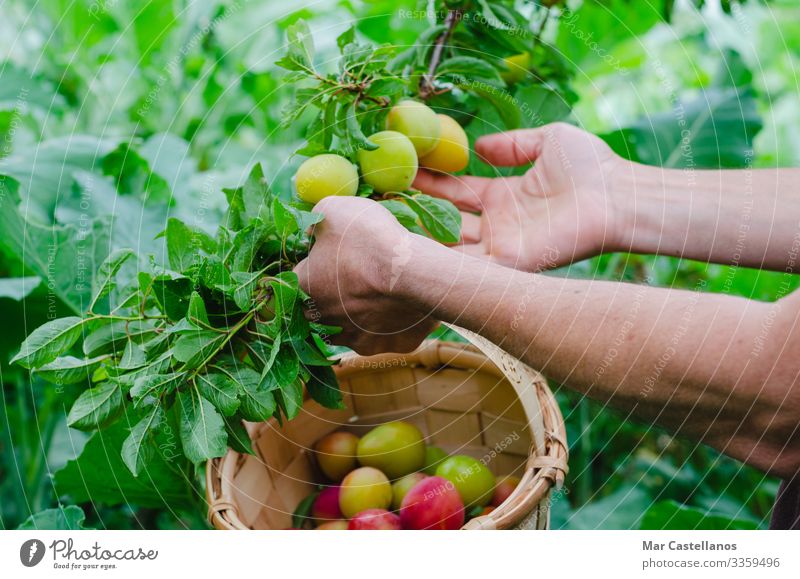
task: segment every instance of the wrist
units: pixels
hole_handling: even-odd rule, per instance
[[[624,161],[615,172],[612,184],[612,201],[616,217],[615,250],[636,253],[657,253],[663,250],[674,241],[669,239],[670,233],[680,233],[683,229],[680,224],[689,216],[684,215],[687,204],[675,196],[682,190],[680,183],[675,183],[677,171]]]

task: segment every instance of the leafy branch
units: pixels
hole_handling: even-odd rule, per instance
[[[444,21],[444,31],[437,37],[428,67],[427,71],[423,76],[420,82],[419,94],[422,99],[427,100],[436,93],[433,81],[437,68],[442,58],[445,49],[452,34],[454,29],[461,17],[461,11],[457,9],[449,9]]]

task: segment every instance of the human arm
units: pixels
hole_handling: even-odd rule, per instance
[[[563,279],[512,270],[459,252],[402,230],[381,206],[362,199],[336,199],[322,204],[327,224],[320,230],[310,256],[298,269],[302,285],[311,293],[325,322],[344,326],[343,342],[363,353],[410,350],[422,340],[432,320],[448,321],[478,332],[555,380],[591,397],[706,444],[764,470],[786,478],[800,468],[800,389],[798,385],[800,336],[797,326],[800,302],[794,294],[772,305],[727,296],[596,281]],[[359,246],[358,239],[371,240]]]
[[[534,165],[523,176],[493,178],[441,175],[421,171],[415,185],[427,193],[452,200],[463,210],[464,232],[461,251],[527,272],[550,268],[610,251],[671,255],[720,263],[783,270],[794,267],[800,245],[800,169],[717,171],[666,169],[633,163],[619,157],[600,139],[573,126],[561,123],[485,136],[476,141],[476,152],[489,162],[499,166]]]

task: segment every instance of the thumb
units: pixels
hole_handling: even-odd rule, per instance
[[[517,166],[524,165],[534,162],[541,154],[545,141],[546,135],[543,127],[535,129],[521,129],[487,135],[479,138],[476,142],[475,149],[488,163],[497,166]]]

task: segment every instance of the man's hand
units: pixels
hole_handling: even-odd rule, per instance
[[[428,194],[449,199],[462,210],[463,225],[461,249],[468,254],[488,259],[519,270],[534,271],[555,267],[617,248],[619,243],[619,211],[609,194],[614,173],[627,162],[615,154],[601,139],[570,125],[558,123],[535,129],[519,130],[485,136],[476,141],[476,152],[494,166],[516,166],[536,163],[523,177],[491,178],[441,175],[420,171],[414,185]]]
[[[374,201],[351,197],[328,197],[315,206],[314,211],[324,214],[325,218],[314,230],[315,243],[308,257],[295,268],[302,288],[314,298],[307,315],[316,321],[342,327],[342,333],[332,337],[334,342],[348,346],[362,354],[390,352],[407,352],[416,348],[435,326],[435,322],[427,317],[427,312],[421,311],[393,291],[403,270],[412,258],[415,236],[402,227],[386,209]]]

